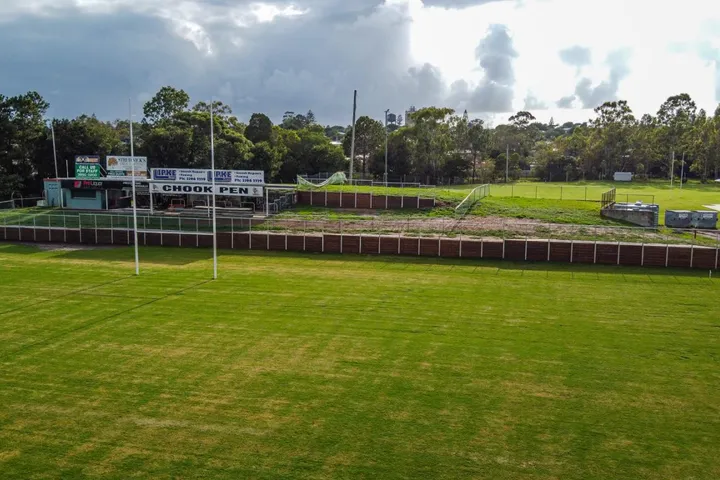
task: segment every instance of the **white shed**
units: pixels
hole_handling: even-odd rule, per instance
[[[633,174],[629,172],[615,172],[614,175],[614,181],[619,182],[631,182],[632,180]]]

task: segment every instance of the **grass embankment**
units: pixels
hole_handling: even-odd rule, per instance
[[[220,254],[220,280],[210,281],[210,250],[141,249],[141,277],[133,277],[132,248],[46,252],[0,244],[0,469],[4,478],[393,478],[634,479],[719,478],[720,420],[717,407],[720,388],[717,366],[720,282],[693,272],[414,259],[392,259],[351,256]]]
[[[508,198],[488,197],[477,203],[470,212],[471,215],[492,216],[511,218],[537,220],[550,223],[576,224],[583,225],[621,225],[623,223],[601,217],[600,212],[600,205],[594,202],[521,198]]]

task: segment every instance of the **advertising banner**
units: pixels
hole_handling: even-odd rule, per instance
[[[94,180],[90,179],[86,180],[81,180],[61,180],[61,188],[73,189],[90,190],[121,189],[132,187],[132,181],[120,179],[116,180]],[[138,192],[141,187],[136,181],[136,189]],[[147,192],[147,187],[145,189]]]
[[[206,195],[213,195],[213,188],[212,184],[202,183],[155,182],[151,182],[150,187],[151,193],[165,194]],[[215,184],[215,194],[219,196],[237,196],[262,197],[264,194],[263,188],[256,186],[243,186],[237,185]]]
[[[147,178],[147,157],[143,157],[137,156],[133,157],[129,156],[107,156],[107,177],[132,177],[133,168],[132,161],[134,157],[135,168],[134,169],[136,178]]]
[[[99,163],[75,163],[75,177],[84,179],[89,178],[101,178],[101,168]]]
[[[211,170],[207,169],[185,169],[157,168],[151,170],[151,179],[161,181],[174,181],[192,183],[212,182]],[[264,186],[264,171],[226,170],[215,170],[215,179],[216,183],[229,184],[255,185]]]
[[[76,155],[75,158],[75,162],[78,163],[95,163],[99,164],[100,161],[100,157],[96,155]]]

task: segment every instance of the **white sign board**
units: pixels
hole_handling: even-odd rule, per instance
[[[155,182],[150,182],[150,189],[151,193],[165,194],[208,195],[213,195],[213,188],[212,184],[204,183]],[[215,194],[219,196],[236,196],[263,197],[264,193],[263,187],[255,186],[247,186],[220,184],[215,184]]]
[[[111,155],[106,158],[106,168],[108,177],[132,177],[134,170],[136,178],[147,178],[148,171],[147,166],[147,157],[137,156],[133,157],[129,156],[117,156]],[[135,166],[133,170],[133,158]]]
[[[634,175],[630,172],[615,172],[614,175],[614,181],[619,182],[631,182]]]
[[[194,183],[212,182],[211,170],[207,169],[185,169],[163,168],[155,168],[151,170],[151,179],[159,181],[170,181]],[[215,182],[225,184],[259,185],[261,186],[265,184],[263,171],[225,170],[215,170]]]

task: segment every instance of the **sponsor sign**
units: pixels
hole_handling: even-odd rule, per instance
[[[89,179],[87,180],[61,180],[61,188],[71,189],[92,190],[118,189],[132,188],[132,180],[93,180]],[[136,190],[140,191],[141,186],[136,183]]]
[[[112,155],[107,157],[107,177],[129,177],[133,176],[133,170],[135,171],[135,178],[147,178],[147,157],[135,156],[136,157],[126,156],[116,156]],[[133,169],[133,158],[135,166]]]
[[[75,162],[78,163],[95,163],[99,164],[100,158],[99,156],[95,155],[76,155],[75,158]]]
[[[212,182],[212,170],[206,169],[171,169],[157,168],[151,170],[151,179],[161,181],[174,181],[190,183],[195,183]],[[215,170],[215,182],[225,184],[257,185],[261,186],[265,184],[263,171],[227,170]]]
[[[99,163],[75,163],[75,178],[101,178],[101,168]]]
[[[165,194],[204,195],[213,195],[213,188],[212,184],[204,183],[188,183],[166,182],[151,182],[150,187],[151,193]],[[261,197],[264,195],[263,187],[255,186],[249,186],[217,184],[216,183],[214,193],[219,196],[238,196]]]

